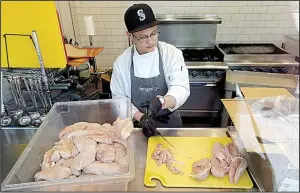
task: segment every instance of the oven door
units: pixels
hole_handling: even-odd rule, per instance
[[[179,109],[181,116],[187,116],[206,117],[210,117],[216,115],[220,111],[221,105],[220,88],[218,84],[219,83],[212,82],[214,83],[200,82],[190,82],[190,95],[186,102]]]

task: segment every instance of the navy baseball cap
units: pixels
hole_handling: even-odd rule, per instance
[[[152,9],[149,5],[145,4],[135,4],[133,5],[127,9],[124,16],[125,24],[129,33],[132,33],[140,31],[154,26],[160,23],[157,21],[154,14]]]

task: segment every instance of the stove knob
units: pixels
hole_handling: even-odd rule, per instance
[[[192,77],[196,77],[198,73],[196,71],[192,71],[191,73]]]
[[[231,71],[233,71],[237,70],[237,67],[233,67],[232,66]]]
[[[278,69],[276,68],[271,68],[270,72],[271,71],[273,73],[279,73]]]
[[[241,68],[242,71],[246,71],[247,69],[244,67]]]
[[[223,72],[221,71],[217,71],[216,74],[217,79],[218,78],[222,78],[223,74]]]
[[[257,68],[253,67],[252,68],[251,66],[250,71],[257,72],[258,71]]]
[[[280,70],[282,73],[286,73],[284,74],[288,73],[288,72],[287,68],[283,68]]]
[[[205,74],[207,78],[208,77],[212,76],[212,72],[211,71],[207,71]]]

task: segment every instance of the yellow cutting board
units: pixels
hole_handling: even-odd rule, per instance
[[[32,41],[29,36],[12,36],[7,34],[17,34],[32,35],[32,31],[36,30],[37,35],[45,68],[66,68],[67,60],[61,29],[55,5],[55,1],[2,1],[1,4],[1,67],[5,68],[8,67],[7,54],[8,53],[9,66],[13,68],[40,68],[40,65],[37,54]],[[4,35],[6,34],[6,44],[5,43]],[[6,45],[7,45],[8,52],[6,51]]]
[[[230,184],[228,177],[228,173],[224,178],[216,178],[210,174],[208,178],[203,181],[199,181],[194,179],[189,176],[191,172],[193,162],[199,160],[203,158],[211,158],[212,154],[211,152],[212,146],[215,142],[219,142],[224,145],[228,143],[232,142],[231,138],[207,137],[165,137],[175,148],[172,147],[159,136],[150,137],[148,141],[147,159],[144,180],[144,185],[148,187],[155,187],[156,183],[151,180],[156,179],[160,181],[163,186],[172,188],[179,187],[189,187],[193,188],[197,187],[202,188],[228,188],[247,189],[251,189],[253,185],[247,170],[244,173],[237,184]],[[177,161],[183,164],[176,164],[184,173],[184,175],[177,174],[173,174],[166,168],[165,164],[159,167],[151,157],[158,143],[163,144],[164,148],[170,148],[172,154]]]

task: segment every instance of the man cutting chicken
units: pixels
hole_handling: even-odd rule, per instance
[[[155,135],[156,128],[173,128],[182,127],[182,121],[179,113],[178,108],[184,104],[190,93],[188,73],[181,50],[178,49],[174,46],[164,42],[158,41],[159,32],[157,26],[159,22],[156,19],[151,7],[146,4],[133,4],[126,12],[124,18],[127,29],[127,35],[130,39],[133,45],[126,49],[114,62],[111,84],[112,99],[121,99],[130,98],[132,105],[132,117],[135,121],[135,125],[141,127],[145,136],[148,137]]]

